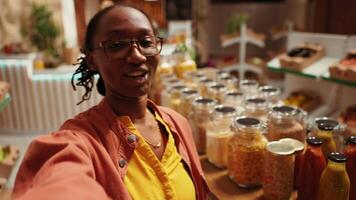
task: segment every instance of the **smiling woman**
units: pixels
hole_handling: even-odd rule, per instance
[[[17,175],[13,199],[67,199],[71,197],[84,199],[206,199],[209,193],[196,151],[189,124],[185,118],[171,109],[157,106],[148,98],[148,93],[154,77],[159,60],[159,55],[162,45],[162,39],[157,37],[147,14],[133,7],[125,5],[113,5],[98,12],[90,21],[87,28],[83,50],[84,56],[80,59],[79,66],[73,76],[72,82],[73,86],[83,86],[86,90],[82,101],[89,99],[94,83],[94,75],[99,74],[98,90],[105,97],[99,104],[65,122],[59,130],[35,139],[30,146]],[[75,76],[79,76],[76,82]]]

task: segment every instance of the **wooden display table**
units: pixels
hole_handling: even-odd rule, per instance
[[[214,193],[218,200],[224,200],[263,200],[263,193],[261,187],[249,189],[242,188],[238,186],[228,177],[227,173],[227,169],[221,169],[217,168],[208,162],[206,155],[202,155],[200,158],[203,170],[209,187],[212,193]],[[295,200],[297,196],[296,192],[293,192],[292,196],[291,196],[290,200]]]

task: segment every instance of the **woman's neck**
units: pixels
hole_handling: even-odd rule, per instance
[[[146,116],[147,102],[148,98],[147,95],[135,98],[124,98],[120,97],[118,98],[113,98],[107,97],[107,99],[108,103],[113,110],[116,115],[119,116],[128,116],[133,120],[142,119]]]

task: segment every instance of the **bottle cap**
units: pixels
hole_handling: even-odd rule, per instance
[[[356,144],[356,136],[351,136],[347,138],[347,142],[349,143]]]
[[[316,146],[322,145],[323,144],[323,140],[320,138],[319,138],[312,136],[308,136],[306,140],[308,144]]]
[[[333,152],[328,155],[328,159],[329,159],[335,162],[341,163],[346,162],[347,158],[346,155],[343,154],[338,152]]]
[[[318,123],[318,128],[321,130],[326,131],[330,131],[334,130],[335,126],[333,124],[329,123],[320,123],[319,125]]]

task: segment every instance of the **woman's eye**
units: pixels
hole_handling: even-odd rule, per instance
[[[155,45],[155,43],[153,39],[141,39],[139,42],[141,47],[145,48],[150,47],[154,47]]]
[[[107,44],[106,48],[108,49],[106,50],[114,51],[121,50],[127,48],[129,45],[129,43],[125,41],[118,41],[114,42]]]

